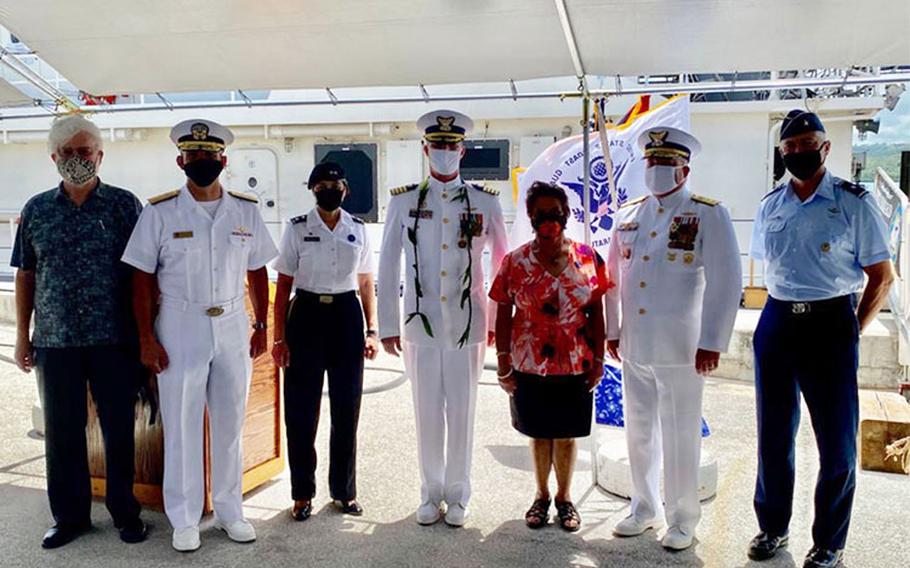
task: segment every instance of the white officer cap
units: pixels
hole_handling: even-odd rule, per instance
[[[473,121],[467,116],[456,111],[442,109],[429,112],[421,116],[417,122],[418,129],[424,132],[424,139],[429,142],[461,142],[473,129]]]
[[[170,134],[170,139],[181,151],[188,150],[201,150],[213,152],[223,151],[225,147],[233,142],[234,136],[229,129],[217,123],[204,119],[188,119],[179,123],[172,128]]]
[[[659,126],[648,129],[639,136],[638,145],[643,152],[644,157],[653,157],[681,158],[688,161],[701,151],[701,144],[693,135],[680,129]]]

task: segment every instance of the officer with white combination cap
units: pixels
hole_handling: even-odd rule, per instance
[[[250,542],[256,538],[253,526],[244,519],[242,509],[242,459],[241,438],[253,359],[267,351],[268,279],[266,265],[278,253],[264,223],[255,197],[223,190],[218,178],[227,161],[223,153],[234,137],[228,129],[208,120],[192,119],[176,124],[170,136],[180,152],[177,162],[188,178],[184,187],[152,198],[142,212],[121,260],[136,268],[134,280],[134,307],[140,338],[142,363],[158,374],[159,398],[164,431],[165,461],[163,487],[165,512],[174,529],[172,544],[177,551],[188,552],[200,546],[198,525],[203,511],[205,482],[203,416],[207,408],[210,423],[212,500],[218,526],[237,542]],[[252,334],[245,306],[244,280],[248,281],[255,318]],[[158,314],[154,317],[158,291]]]
[[[626,434],[634,488],[631,514],[613,529],[617,536],[635,536],[662,524],[665,506],[668,529],[661,542],[667,549],[680,550],[690,547],[700,515],[698,476],[700,458],[703,376],[716,369],[720,354],[727,349],[741,296],[741,266],[737,242],[728,211],[715,200],[692,194],[687,187],[690,158],[700,150],[700,143],[690,134],[676,128],[658,127],[645,132],[638,141],[647,163],[645,182],[651,194],[624,204],[618,212],[616,228],[608,252],[608,270],[616,286],[607,293],[608,351],[612,358],[622,361]],[[663,456],[665,497],[662,501],[658,486]]]
[[[483,250],[491,249],[491,274],[495,274],[509,247],[497,191],[465,182],[460,175],[460,162],[465,152],[463,141],[474,125],[468,117],[455,111],[441,110],[424,114],[416,124],[424,134],[424,152],[429,162],[430,176],[420,183],[392,189],[380,257],[378,294],[380,336],[385,351],[397,356],[403,349],[405,369],[413,387],[421,477],[421,504],[416,514],[417,523],[428,525],[440,520],[442,502],[448,504],[444,519],[451,526],[463,526],[471,493],[470,474],[476,390],[482,372],[486,343],[492,343],[494,326],[495,308],[490,309],[484,288]],[[402,249],[405,254],[403,327],[400,294]]]

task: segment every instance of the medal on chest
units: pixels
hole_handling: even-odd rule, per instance
[[[699,217],[686,215],[674,217],[669,229],[669,248],[674,249],[690,251],[694,250],[699,227]]]

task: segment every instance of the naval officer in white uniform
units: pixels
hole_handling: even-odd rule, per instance
[[[252,360],[267,350],[268,279],[266,265],[278,252],[267,230],[254,197],[224,190],[217,178],[227,162],[222,152],[234,137],[227,128],[209,121],[194,118],[175,125],[170,136],[180,151],[177,162],[188,178],[180,189],[154,197],[142,212],[121,260],[135,267],[134,306],[140,338],[142,362],[157,373],[165,449],[163,490],[165,511],[174,529],[172,544],[177,551],[192,551],[200,546],[198,525],[204,504],[203,415],[207,408],[210,422],[212,499],[218,527],[239,543],[255,540],[255,530],[242,516],[242,459],[241,438],[252,368]],[[245,306],[244,280],[248,281],[255,318],[252,334]],[[152,326],[156,291],[160,291],[158,313]]]
[[[446,503],[445,521],[452,526],[463,526],[471,493],[470,474],[476,391],[483,365],[486,343],[492,343],[494,310],[489,308],[484,288],[483,250],[491,249],[491,274],[495,274],[509,247],[497,191],[467,183],[460,177],[460,162],[465,152],[463,141],[474,124],[465,114],[443,110],[422,115],[416,126],[424,133],[424,150],[429,162],[430,176],[420,183],[391,190],[380,257],[378,297],[380,335],[385,351],[397,356],[403,348],[406,371],[413,388],[421,478],[421,504],[415,516],[419,524],[433,524],[440,519],[442,502]],[[400,303],[401,252],[405,253],[403,314]]]
[[[622,360],[626,432],[634,489],[631,514],[613,529],[618,536],[634,536],[662,524],[664,513],[658,485],[663,455],[667,531],[661,542],[667,549],[680,550],[690,547],[701,512],[698,495],[703,377],[717,367],[720,353],[727,350],[741,295],[741,267],[738,246],[728,211],[716,201],[690,193],[686,185],[690,159],[701,148],[694,136],[675,128],[651,128],[638,139],[647,163],[645,181],[652,194],[626,204],[618,211],[616,228],[608,251],[608,270],[616,286],[607,293],[608,350],[613,359]]]

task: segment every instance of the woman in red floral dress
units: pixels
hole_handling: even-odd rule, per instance
[[[547,524],[551,500],[548,483],[551,470],[555,470],[557,481],[555,501],[560,527],[571,532],[579,530],[581,519],[571,500],[570,484],[577,451],[575,438],[589,436],[592,418],[592,391],[603,376],[604,330],[603,296],[609,286],[604,260],[590,247],[563,236],[569,212],[566,194],[559,186],[537,181],[529,189],[526,205],[535,233],[535,239],[519,247],[505,257],[488,296],[498,303],[496,330],[498,376],[501,387],[509,394],[513,427],[530,437],[538,488],[535,499],[525,518],[528,527],[538,528]]]

